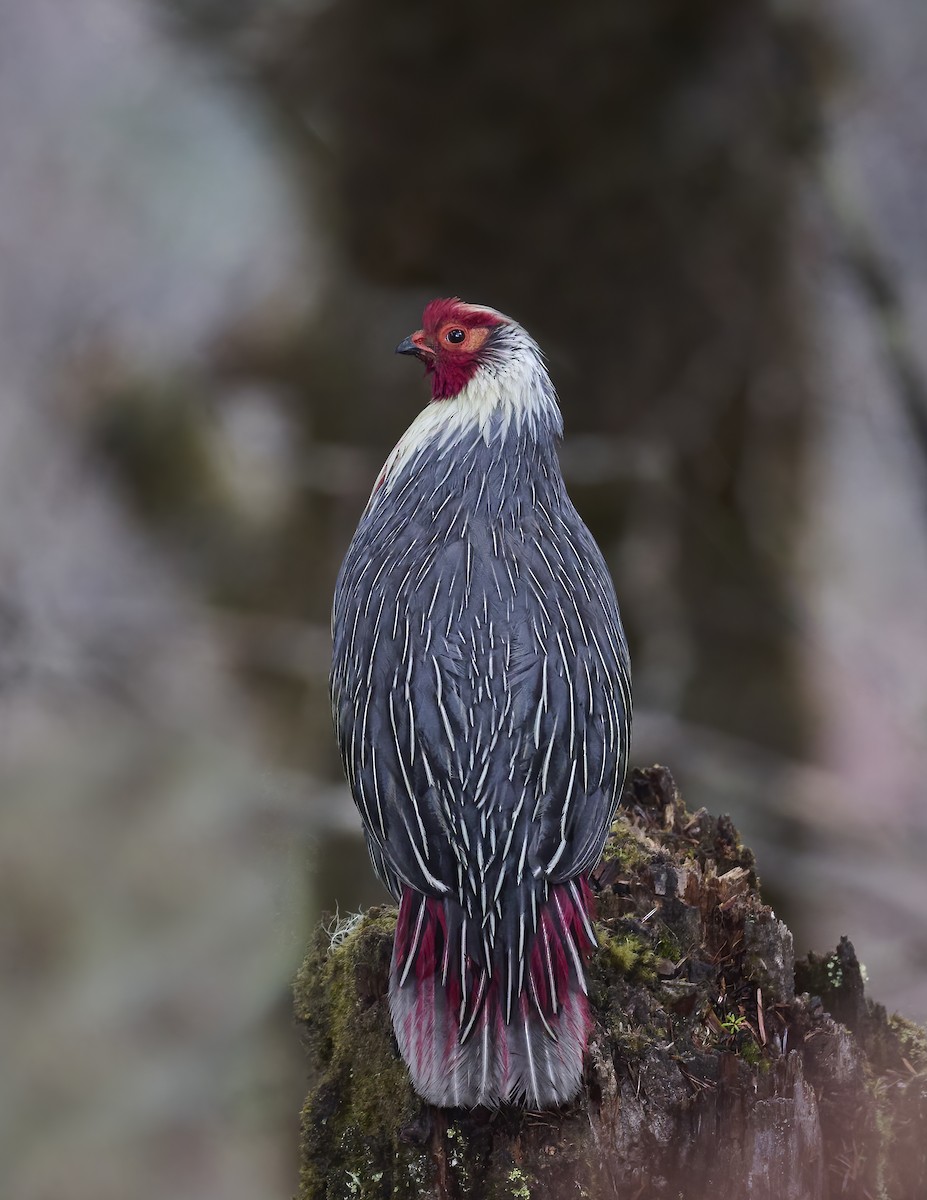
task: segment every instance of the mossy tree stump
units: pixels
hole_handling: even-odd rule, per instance
[[[654,1200],[723,1196],[741,1200],[922,1200],[927,1194],[927,1039],[924,1032],[866,1000],[859,965],[846,939],[834,954],[794,964],[791,933],[761,901],[752,853],[742,846],[728,818],[686,812],[668,771],[658,767],[634,773],[594,881],[598,891],[600,949],[590,965],[590,992],[598,1023],[590,1044],[583,1094],[571,1105],[555,1112],[437,1110],[414,1095],[393,1039],[385,994],[396,910],[374,908],[338,939],[321,932],[296,981],[296,1011],[309,1050],[313,1083],[302,1114],[300,1200],[466,1200],[559,1200],[563,1198]]]

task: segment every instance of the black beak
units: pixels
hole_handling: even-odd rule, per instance
[[[396,348],[396,354],[413,355],[419,355],[420,351],[418,346],[413,342],[411,336],[404,338]]]

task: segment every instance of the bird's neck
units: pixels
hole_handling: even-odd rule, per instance
[[[446,399],[432,401],[411,424],[388,458],[375,489],[389,491],[415,462],[449,457],[478,441],[491,449],[523,445],[525,449],[541,444],[553,446],[562,433],[562,420],[554,389],[536,347],[531,343],[524,352],[502,363],[492,362],[480,367],[459,393]]]

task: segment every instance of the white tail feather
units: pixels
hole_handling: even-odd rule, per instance
[[[402,986],[394,974],[390,984],[390,1008],[400,1051],[409,1068],[415,1090],[428,1102],[440,1107],[495,1107],[502,1103],[516,1103],[539,1109],[556,1107],[570,1101],[580,1089],[588,1022],[587,1000],[580,989],[561,996],[562,1006],[556,1022],[556,1031],[524,993],[510,1024],[506,1024],[495,993],[490,996],[482,1008],[473,1035],[461,1043],[456,1015],[447,1004],[445,991],[436,977],[420,981],[414,975]]]

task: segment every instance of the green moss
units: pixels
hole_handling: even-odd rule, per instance
[[[597,931],[600,943],[599,951],[600,963],[607,971],[615,971],[627,979],[649,984],[656,982],[656,956],[650,946],[643,938],[631,933],[615,936],[600,926]]]
[[[513,1200],[530,1200],[531,1196],[531,1192],[529,1184],[529,1177],[520,1168],[516,1167],[509,1172],[508,1178],[508,1182],[510,1186],[510,1193]]]
[[[446,1137],[451,1146],[448,1156],[448,1164],[454,1170],[458,1189],[463,1196],[470,1196],[471,1180],[470,1157],[472,1150],[468,1140],[460,1126],[455,1123],[449,1126],[446,1133]]]
[[[822,956],[810,953],[796,965],[796,988],[801,991],[806,991],[821,998],[827,1005],[833,998],[835,993],[840,992],[846,983],[844,969],[838,951]]]
[[[624,873],[631,874],[649,862],[649,855],[641,843],[640,837],[624,818],[620,816],[614,821],[602,855],[602,861],[615,864]]]
[[[842,965],[835,953],[825,958],[824,967],[826,977],[829,987],[835,990],[841,988],[844,982]]]
[[[897,1014],[888,1017],[888,1027],[897,1039],[900,1051],[916,1070],[920,1072],[927,1069],[927,1030]]]
[[[673,931],[664,924],[660,927],[654,948],[654,952],[657,958],[664,958],[675,963],[682,957],[683,953],[681,942]]]
[[[393,1043],[387,1006],[383,1001],[395,922],[395,910],[372,910],[335,948],[323,932],[296,978],[295,1009],[323,1070],[303,1109],[303,1160],[300,1200],[331,1200],[343,1196],[373,1200],[389,1193],[397,1199],[419,1195],[430,1174],[430,1158],[400,1140],[400,1132],[421,1108]]]

